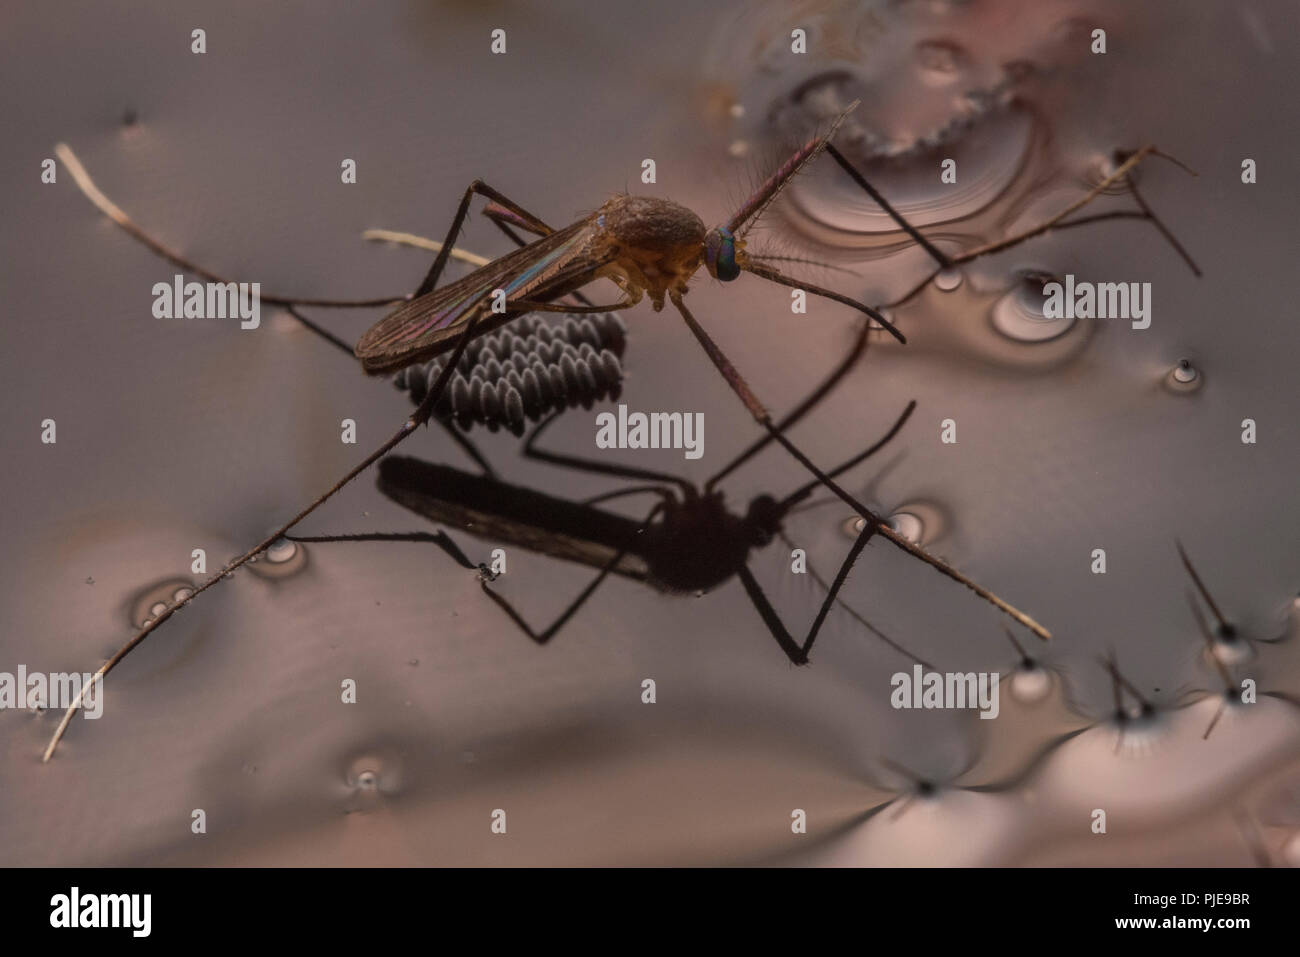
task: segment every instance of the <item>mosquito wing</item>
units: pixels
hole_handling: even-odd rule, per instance
[[[615,258],[613,249],[601,240],[593,217],[586,218],[496,259],[460,279],[400,306],[368,330],[360,339],[354,351],[368,373],[388,373],[452,349],[459,328],[475,316],[490,309],[494,290],[502,289],[507,300],[548,301],[572,291],[594,279],[597,270]],[[523,313],[510,311],[479,322],[476,332],[485,334]]]
[[[630,518],[482,476],[404,456],[389,456],[379,463],[378,489],[397,503],[429,519],[489,541],[509,544],[559,559],[576,562],[598,569],[608,564],[620,550],[625,552],[613,572],[643,582],[649,575],[647,564],[635,549],[646,540],[636,533],[640,523]]]

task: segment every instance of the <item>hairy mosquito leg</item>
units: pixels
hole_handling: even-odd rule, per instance
[[[539,645],[544,645],[561,630],[613,571],[628,553],[627,548],[618,551],[601,569],[596,576],[560,614],[552,624],[540,632],[535,631],[507,599],[489,587],[489,577],[481,571],[480,576],[480,586],[486,595],[499,606],[522,632]],[[644,532],[665,506],[662,501],[656,504],[647,515],[637,530],[638,534]]]
[[[729,360],[685,306],[680,293],[670,292],[671,299],[695,337],[726,382],[743,402],[756,421],[824,486],[848,505],[879,533],[900,548],[973,591],[1044,640],[1050,640],[1050,632],[1032,618],[891,529],[882,519],[851,496],[823,472],[776,428],[769,414]]]
[[[105,215],[130,235],[161,257],[187,272],[213,282],[225,284],[231,281],[184,258],[141,228],[97,187],[70,147],[61,143],[55,147],[56,154],[83,194]],[[328,300],[292,297],[262,292],[260,301],[280,305],[302,305],[335,308],[359,308],[383,306],[402,301],[402,296],[357,300]]]
[[[933,669],[933,665],[911,652],[895,640],[890,637],[869,621],[842,598],[836,598],[836,603],[857,622],[895,651],[926,668]],[[809,561],[808,570],[811,578],[825,591],[829,592],[831,586]],[[792,549],[796,547],[794,543],[783,531],[779,537],[786,546]],[[805,651],[810,650],[810,645],[805,647]],[[856,561],[856,554],[852,560]]]
[[[867,523],[858,536],[836,575],[804,641],[800,644],[794,641],[747,565],[742,565],[738,572],[747,594],[774,638],[792,662],[797,665],[807,664],[810,651],[830,610],[837,602],[837,597],[853,565],[876,530],[875,524]]]

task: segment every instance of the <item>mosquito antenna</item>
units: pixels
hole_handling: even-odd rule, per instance
[[[771,254],[756,254],[751,252],[747,255],[750,260],[761,262],[789,262],[803,264],[840,272],[850,275],[857,275],[853,270],[840,266],[807,257]]]
[[[859,105],[860,101],[854,100],[833,122],[830,128],[825,134],[810,141],[774,172],[728,222],[726,228],[739,237],[743,237],[794,177],[810,162],[824,150],[847,116]]]

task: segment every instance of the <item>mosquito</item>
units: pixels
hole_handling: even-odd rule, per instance
[[[465,190],[444,240],[422,282],[411,297],[342,301],[262,294],[262,301],[288,306],[361,307],[403,303],[364,334],[354,349],[366,373],[385,374],[444,353],[451,353],[442,374],[397,432],[290,519],[149,621],[95,673],[102,678],[177,610],[269,548],[336,493],[428,421],[470,340],[531,312],[595,313],[629,309],[646,297],[657,312],[670,301],[721,376],[763,430],[831,492],[864,519],[855,548],[877,534],[970,589],[1045,641],[1051,633],[1034,619],[904,537],[838,485],[783,434],[751,388],[684,303],[689,283],[702,266],[716,281],[731,282],[746,273],[838,302],[862,312],[902,343],[907,339],[879,310],[834,291],[787,276],[746,248],[745,236],[795,176],[825,151],[938,263],[935,273],[1073,222],[1061,222],[1130,173],[1147,155],[1166,156],[1148,145],[1132,153],[1088,193],[1039,226],[956,257],[948,257],[902,217],[830,142],[844,120],[859,104],[855,101],[833,121],[827,132],[808,141],[771,175],[725,224],[708,229],[693,211],[666,199],[619,194],[588,216],[558,231],[480,179]],[[490,201],[483,213],[521,247],[446,285],[438,287],[475,194]],[[156,253],[189,272],[217,282],[227,281],[175,253],[143,230],[97,188],[68,146],[60,144],[55,151],[84,193],[107,216]],[[611,280],[624,295],[611,305],[557,303],[600,277]],[[48,762],[82,699],[80,695],[68,708],[43,755]],[[1154,213],[1141,200],[1142,212],[1130,215],[1155,221]],[[511,226],[539,238],[525,244]]]

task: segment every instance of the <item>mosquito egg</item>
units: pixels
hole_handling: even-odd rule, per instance
[[[934,278],[934,283],[935,287],[942,291],[947,292],[954,291],[961,285],[963,278],[963,274],[959,267],[952,267],[941,270]]]

